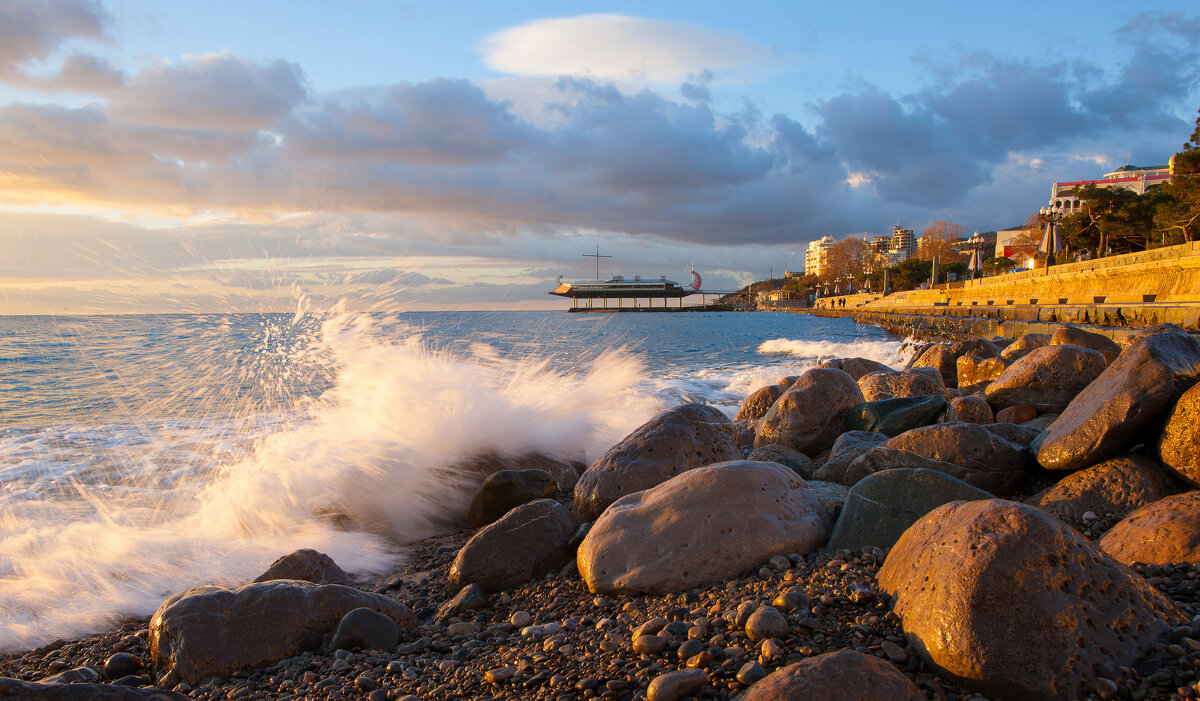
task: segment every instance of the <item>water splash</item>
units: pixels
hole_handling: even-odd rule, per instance
[[[762,342],[758,348],[760,353],[789,355],[793,357],[811,359],[815,362],[830,358],[861,357],[876,361],[897,369],[902,367],[911,351],[903,340],[867,340],[847,342],[837,342],[822,340],[797,340],[780,338]]]

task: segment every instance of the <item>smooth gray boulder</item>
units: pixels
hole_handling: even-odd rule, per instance
[[[858,385],[864,397],[863,401],[875,401],[895,398],[944,394],[946,387],[941,376],[936,369],[922,367],[893,372],[870,373],[859,378]]]
[[[1100,461],[1121,451],[1132,438],[1163,414],[1180,396],[1200,379],[1200,342],[1186,334],[1167,332],[1144,337],[1132,342],[1100,376],[1077,395],[1037,442],[1036,459],[1044,468],[1054,470],[1075,470]]]
[[[911,429],[934,423],[946,408],[946,400],[939,394],[934,395],[888,399],[862,403],[846,410],[846,428],[850,431],[862,430],[876,432],[892,437]]]
[[[679,592],[697,586],[729,580],[777,555],[812,552],[826,542],[832,522],[820,501],[793,470],[772,462],[731,461],[689,470],[653,488],[623,497],[598,517],[577,552],[577,567],[592,593],[630,594]]]
[[[458,465],[455,470],[464,474],[476,473],[485,478],[499,471],[543,470],[554,476],[560,491],[568,492],[573,489],[579,476],[579,471],[571,462],[540,454],[532,453],[520,455],[501,455],[492,453],[469,458]]]
[[[258,667],[319,647],[324,636],[330,635],[345,614],[360,607],[369,608],[389,616],[401,629],[418,625],[416,617],[404,604],[388,597],[364,592],[342,585],[320,585],[294,580],[275,580],[249,584],[234,590],[211,586],[197,587],[177,594],[164,601],[152,618],[149,627],[149,646],[152,658],[160,672],[174,672],[180,680],[192,684],[211,676],[224,677],[240,669]]]
[[[850,649],[843,649],[810,657],[777,670],[750,687],[739,701],[847,701],[852,698],[856,701],[923,701],[926,697],[910,679],[885,660]]]
[[[829,457],[824,464],[819,467],[813,475],[813,479],[827,482],[842,483],[849,467],[856,459],[872,448],[879,446],[890,438],[883,434],[870,431],[848,431],[840,436],[834,444]]]
[[[1043,428],[1028,422],[1023,424],[1003,423],[996,423],[986,424],[985,428],[994,434],[1018,445],[1027,448],[1044,432]]]
[[[1036,349],[1013,363],[1003,374],[987,385],[985,392],[989,403],[997,410],[1019,405],[1033,406],[1039,413],[1059,413],[1084,389],[1106,369],[1107,362],[1101,352],[1070,345],[1049,345]]]
[[[860,357],[840,358],[823,361],[818,367],[840,369],[846,372],[856,381],[866,374],[877,372],[890,372],[894,369],[883,363]]]
[[[338,624],[328,650],[333,651],[341,649],[349,651],[357,648],[373,650],[389,650],[396,645],[400,631],[395,622],[388,616],[369,608],[357,608],[345,614]]]
[[[1024,483],[1028,476],[1029,460],[1024,448],[999,436],[978,424],[951,422],[914,429],[889,440],[884,446],[914,453],[921,456],[959,466],[959,470],[947,473],[979,488],[1000,496],[1005,496],[1014,492]]]
[[[812,460],[806,455],[788,447],[776,444],[772,444],[753,449],[746,457],[747,460],[762,462],[775,462],[789,467],[806,480],[811,479],[816,468]]]
[[[516,507],[537,499],[554,497],[558,490],[557,481],[550,473],[540,469],[528,470],[502,470],[489,475],[476,491],[468,508],[467,517],[468,526],[472,528],[480,528],[497,520]]]
[[[839,435],[845,431],[845,410],[864,401],[862,394],[854,380],[844,370],[815,368],[807,371],[780,397],[761,421],[755,443],[759,447],[775,443],[787,446],[807,455],[814,456],[831,447]]]
[[[955,464],[919,455],[912,452],[880,445],[866,451],[849,464],[844,472],[840,483],[851,487],[872,474],[899,469],[926,469],[953,475],[964,473],[964,469]]]
[[[539,499],[515,508],[499,519],[475,533],[458,552],[450,569],[448,581],[455,590],[476,583],[486,592],[496,592],[515,587],[560,568],[570,557],[569,543],[576,525],[568,509],[552,499]]]
[[[338,584],[350,581],[349,576],[327,555],[312,549],[300,549],[275,560],[266,571],[252,581],[257,582],[285,579],[301,580],[319,584]]]
[[[941,472],[927,469],[891,469],[867,476],[850,489],[840,515],[834,527],[828,546],[832,550],[859,549],[869,545],[886,549],[891,547],[910,526],[923,516],[941,505],[954,501],[966,501],[994,498],[991,494]]]
[[[707,405],[691,403],[661,413],[638,428],[602,455],[580,476],[574,492],[574,508],[581,520],[593,520],[606,508],[620,497],[652,487],[690,469],[741,457],[732,423],[720,410]]]

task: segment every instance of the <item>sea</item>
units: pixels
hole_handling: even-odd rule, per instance
[[[200,584],[241,585],[261,573],[275,558],[299,548],[320,549],[351,573],[382,573],[403,563],[406,543],[436,534],[464,513],[474,485],[454,467],[474,455],[539,453],[588,463],[657,412],[685,402],[708,402],[733,417],[746,394],[826,358],[860,356],[897,366],[905,360],[902,340],[851,320],[778,313],[571,314],[563,312],[298,313],[258,314],[0,317],[0,651],[17,651],[110,628],[119,618],[152,614],[166,596]]]

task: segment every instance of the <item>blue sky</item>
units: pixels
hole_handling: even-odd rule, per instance
[[[579,3],[457,3],[175,2],[75,0],[0,0],[0,313],[289,309],[298,302],[408,309],[561,307],[544,294],[557,275],[587,277],[585,253],[597,244],[614,255],[611,271],[683,278],[693,262],[713,287],[732,287],[796,265],[813,238],[887,232],[895,222],[918,230],[946,218],[971,231],[1013,226],[1045,203],[1051,180],[1089,178],[1128,162],[1162,164],[1190,135],[1200,99],[1200,15],[1193,2],[1055,4],[1045,3],[640,3],[631,8]]]

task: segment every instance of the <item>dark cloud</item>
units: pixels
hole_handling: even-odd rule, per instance
[[[5,0],[0,6],[0,81],[24,84],[37,81],[29,74],[30,64],[50,58],[64,42],[74,38],[103,39],[110,18],[97,0]]]

